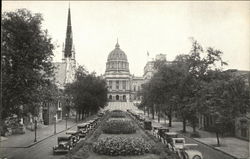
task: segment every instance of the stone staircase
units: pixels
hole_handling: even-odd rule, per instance
[[[135,110],[135,111],[139,109],[132,103],[134,102],[109,102],[107,107],[104,108],[104,110],[112,110],[110,111],[115,110],[120,110],[127,111],[129,109]]]

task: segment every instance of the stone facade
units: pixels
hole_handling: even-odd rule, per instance
[[[108,58],[106,64],[106,70],[104,76],[108,86],[108,93],[107,97],[109,101],[117,101],[128,102],[133,100],[136,93],[132,90],[132,84],[136,81],[142,81],[136,83],[140,84],[139,83],[141,84],[143,79],[141,78],[136,78],[130,74],[129,68],[129,64],[127,58],[127,56],[123,50],[121,50],[118,41],[117,42],[116,46],[115,44],[115,49],[109,53]]]

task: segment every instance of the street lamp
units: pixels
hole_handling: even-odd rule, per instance
[[[35,123],[34,127],[35,133],[35,137],[34,142],[37,142],[37,117],[34,117]]]
[[[56,134],[56,114],[54,117],[54,134]]]
[[[65,114],[66,118],[66,131],[67,129],[67,120],[68,114]]]
[[[216,131],[217,144],[218,148],[220,146],[219,133],[221,129],[221,125],[222,123],[220,119],[218,119],[215,121]]]

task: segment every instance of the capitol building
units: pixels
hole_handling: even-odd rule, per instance
[[[109,101],[117,101],[128,102],[134,100],[140,100],[139,92],[141,91],[141,86],[143,82],[143,77],[136,77],[132,75],[131,74],[129,68],[129,64],[127,56],[121,48],[117,40],[114,50],[111,51],[108,56],[106,64],[106,70],[104,75],[104,79],[106,80],[108,88],[108,93],[107,97]]]
[[[106,81],[108,88],[108,93],[107,97],[109,101],[119,101],[123,102],[140,101],[141,99],[141,95],[140,95],[142,87],[142,84],[148,81],[153,75],[155,71],[154,66],[154,64],[155,60],[152,60],[148,61],[144,68],[144,72],[143,77],[137,77],[131,74],[129,68],[129,64],[127,56],[125,52],[121,49],[119,44],[118,41],[117,42],[114,49],[109,53],[106,64],[106,68],[104,76],[104,78]],[[164,54],[160,54],[156,55],[156,60],[166,60],[166,55]]]

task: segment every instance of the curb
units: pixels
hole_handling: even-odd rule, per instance
[[[225,152],[210,145],[200,141],[194,138],[189,137],[183,134],[183,133],[179,133],[185,137],[195,141],[206,146],[211,148],[222,153],[231,157],[234,159],[241,159],[239,158],[238,158],[230,154]],[[164,126],[162,124],[159,125]],[[151,120],[153,119],[148,118]],[[165,125],[164,127],[166,127]]]
[[[200,141],[194,138],[189,137],[181,133],[183,136],[190,139],[200,143],[201,144],[202,144],[213,149],[223,153],[224,154],[229,156],[235,159],[240,159],[230,154],[225,152],[210,145]]]
[[[28,148],[33,146],[51,137],[63,132],[68,130],[69,129],[70,129],[78,124],[75,124],[73,125],[65,130],[64,130],[57,132],[56,133],[56,134],[51,135],[44,138],[40,140],[29,145],[23,148]]]
[[[0,149],[3,148],[29,148],[45,140],[58,134],[68,130],[69,129],[70,129],[75,126],[77,125],[77,123],[73,125],[65,130],[62,130],[58,132],[55,133],[57,134],[53,134],[46,137],[36,142],[32,143],[27,146],[12,146],[6,147],[2,146],[4,147],[1,146]]]

